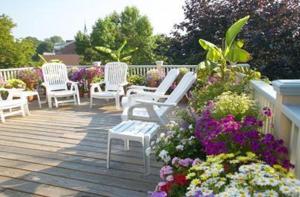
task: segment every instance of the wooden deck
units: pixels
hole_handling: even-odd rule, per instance
[[[34,104],[30,104],[31,115],[26,117],[17,116],[8,118],[5,124],[0,124],[0,196],[9,196],[13,197],[24,196],[110,196],[116,196],[137,197],[147,196],[147,191],[153,190],[160,176],[158,176],[160,164],[154,161],[151,162],[151,173],[148,177],[143,174],[144,169],[143,165],[141,147],[139,144],[130,143],[131,147],[130,151],[123,151],[123,142],[119,141],[114,141],[112,151],[111,169],[106,169],[107,130],[121,121],[120,116],[120,111],[115,111],[113,103],[106,103],[92,109],[89,109],[87,102],[83,102],[81,106],[66,106],[50,110],[44,105],[42,109],[37,109]]]

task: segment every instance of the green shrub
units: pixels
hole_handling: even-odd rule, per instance
[[[214,109],[212,113],[212,116],[217,119],[221,119],[229,114],[233,115],[237,120],[241,120],[243,117],[248,116],[252,116],[257,117],[259,113],[255,101],[245,94],[239,94],[228,91],[223,93],[217,97],[215,98],[215,102]]]
[[[132,75],[128,77],[128,81],[130,85],[145,85],[145,77],[138,75]]]
[[[5,88],[9,88],[7,89],[14,88],[19,88],[26,89],[26,85],[22,80],[18,79],[10,79],[10,81],[9,79],[5,85]]]

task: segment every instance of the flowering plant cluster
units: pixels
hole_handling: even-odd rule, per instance
[[[159,82],[163,79],[165,75],[163,71],[158,69],[152,69],[148,71],[146,76],[146,80],[149,85],[150,83],[150,86],[155,86],[153,85],[157,86]]]
[[[28,69],[26,70],[22,70],[18,72],[18,79],[22,80],[26,85],[26,89],[31,90],[37,89],[36,88],[39,83],[41,83],[42,79],[40,73],[40,69]]]
[[[162,161],[167,164],[170,164],[171,158],[178,157],[184,158],[185,157],[194,158],[192,159],[199,157],[204,159],[205,155],[202,151],[201,145],[199,140],[195,138],[194,133],[194,127],[191,123],[190,125],[182,124],[180,125],[175,122],[171,122],[167,127],[169,131],[162,132],[155,142],[152,143],[152,150],[154,150],[156,157],[157,155],[158,160]]]
[[[157,184],[156,189],[151,195],[153,197],[163,197],[168,196],[181,197],[185,195],[189,182],[187,178],[188,169],[192,166],[197,164],[200,160],[198,159],[192,160],[194,159],[188,158],[183,159],[176,157],[174,157],[171,162],[170,165],[166,165],[161,168],[160,173],[160,177],[162,181]]]
[[[241,120],[243,117],[248,116],[252,116],[257,117],[258,115],[258,109],[256,104],[254,100],[253,100],[247,95],[243,93],[239,95],[239,94],[228,91],[229,92],[224,92],[220,95],[215,98],[214,107],[213,111],[212,112],[212,116],[217,119],[218,119],[222,118],[229,114],[233,115],[237,120]]]
[[[196,122],[195,131],[195,136],[201,141],[204,151],[207,155],[214,155],[222,153],[233,153],[239,151],[244,153],[250,151],[256,153],[260,159],[271,165],[278,164],[283,166],[287,169],[293,167],[288,158],[288,149],[284,145],[282,140],[278,140],[271,134],[264,134],[258,131],[263,125],[263,121],[260,120],[253,116],[246,116],[239,121],[234,116],[230,114],[219,120],[212,116],[212,112],[214,109],[214,103],[210,102]],[[262,113],[266,115],[271,115],[270,109],[265,108]]]
[[[70,80],[77,82],[78,82],[79,87],[80,91],[84,91],[83,92],[87,89],[90,89],[86,86],[89,86],[90,83],[95,83],[101,81],[103,78],[103,71],[100,67],[94,66],[93,67],[85,68],[71,67],[68,72],[68,77],[69,75]]]
[[[300,181],[295,179],[293,175],[279,165],[270,166],[262,161],[252,152],[248,152],[245,154],[238,153],[222,154],[212,156],[208,156],[206,162],[200,162],[189,169],[189,172],[186,177],[190,183],[187,189],[185,196],[201,197],[208,196],[224,197],[231,196],[300,196]]]

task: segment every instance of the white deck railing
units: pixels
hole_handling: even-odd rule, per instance
[[[267,107],[271,108],[274,114],[271,120],[266,121],[265,125],[262,130],[263,133],[272,133],[277,137],[283,139],[289,149],[290,158],[291,162],[295,165],[295,173],[298,179],[300,178],[300,80],[281,80],[273,81],[271,85],[263,81],[255,80],[257,81],[251,81],[251,85],[253,90],[254,97],[261,107]]]
[[[135,75],[146,76],[146,73],[151,69],[157,68],[157,66],[155,65],[129,65],[129,69],[128,71],[129,76],[131,75]],[[25,67],[21,68],[16,68],[4,69],[0,69],[0,78],[4,79],[4,81],[6,81],[13,78],[16,78],[19,71],[29,69],[33,69],[30,67]],[[173,68],[183,68],[183,67],[188,69],[191,71],[195,71],[197,66],[198,65],[162,65],[161,67],[166,73]],[[90,65],[77,65],[77,67],[90,67]],[[103,65],[100,67],[104,67]]]
[[[4,80],[5,81],[9,80],[10,79],[17,78],[18,72],[23,70],[32,69],[32,67],[24,67],[20,68],[14,68],[4,69],[0,69],[0,78]]]

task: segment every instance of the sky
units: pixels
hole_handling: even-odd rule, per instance
[[[41,40],[56,35],[60,35],[63,39],[68,40],[74,39],[76,32],[83,29],[85,23],[89,32],[91,32],[93,25],[98,18],[103,18],[115,10],[115,11],[120,12],[127,6],[136,6],[140,11],[142,15],[147,15],[153,27],[155,33],[163,33],[167,34],[171,32],[173,25],[182,21],[183,21],[184,17],[182,6],[184,5],[184,0],[0,0],[0,14],[6,14],[18,25],[13,29],[13,33],[16,38],[23,38],[27,36],[34,36]]]

